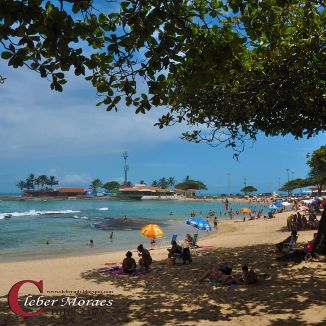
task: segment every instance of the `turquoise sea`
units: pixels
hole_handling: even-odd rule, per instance
[[[178,234],[178,240],[182,239],[186,233],[196,233],[195,229],[185,224],[185,220],[190,217],[190,212],[195,211],[198,215],[206,216],[210,210],[215,211],[220,219],[229,219],[228,215],[224,215],[225,211],[224,204],[219,202],[170,201],[125,201],[103,200],[58,200],[54,201],[0,201],[0,261],[20,260],[31,259],[42,257],[47,258],[58,256],[86,254],[94,252],[107,252],[120,250],[135,249],[140,242],[149,247],[149,239],[142,237],[139,232],[140,224],[155,223],[161,225],[165,233],[162,241],[169,242],[173,234]],[[249,207],[254,210],[263,209],[267,211],[266,207],[257,204],[231,203],[231,208],[235,211],[242,207]],[[86,246],[91,238],[95,242],[93,247]],[[109,233],[114,232],[113,242],[109,238]],[[203,235],[206,231],[200,231]],[[45,243],[49,241],[49,246]]]

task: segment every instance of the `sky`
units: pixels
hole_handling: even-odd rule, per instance
[[[103,181],[123,181],[123,165],[122,152],[128,151],[129,179],[134,183],[144,180],[149,184],[155,179],[174,176],[177,181],[182,181],[186,176],[203,181],[207,185],[209,193],[228,193],[228,172],[230,176],[230,191],[237,194],[243,186],[245,177],[247,185],[253,185],[261,192],[269,192],[277,190],[287,179],[286,168],[290,169],[290,178],[306,177],[308,171],[306,155],[326,143],[325,133],[310,139],[296,140],[291,136],[270,138],[260,135],[255,143],[248,143],[238,162],[234,160],[232,150],[221,146],[215,148],[205,144],[192,144],[180,139],[181,131],[186,130],[186,126],[178,126],[161,129],[153,126],[160,114],[159,110],[143,115],[135,115],[132,109],[123,107],[117,112],[106,112],[104,107],[95,107],[99,100],[92,86],[81,78],[71,76],[62,93],[51,91],[49,82],[26,68],[15,69],[8,67],[4,61],[0,59],[0,74],[7,77],[5,83],[0,85],[0,193],[17,192],[16,183],[21,179],[25,179],[29,173],[55,175],[60,181],[60,186],[88,187],[92,179],[99,178]]]

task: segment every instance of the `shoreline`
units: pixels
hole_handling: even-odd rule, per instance
[[[226,197],[221,197],[213,198],[209,196],[187,197],[179,197],[168,199],[139,199],[139,200],[113,197],[107,196],[98,197],[88,196],[74,196],[70,197],[64,196],[58,196],[30,197],[26,197],[19,195],[0,195],[0,201],[23,201],[21,202],[29,201],[33,201],[37,202],[42,201],[77,201],[81,200],[100,201],[137,201],[173,201],[196,202],[224,202]],[[258,200],[252,198],[234,197],[227,197],[230,202],[250,203],[267,204],[272,203],[273,199],[270,197],[258,197]]]

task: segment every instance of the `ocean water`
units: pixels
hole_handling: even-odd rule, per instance
[[[45,258],[83,254],[88,254],[94,252],[110,252],[120,250],[134,250],[140,242],[149,247],[150,240],[140,235],[139,231],[142,225],[149,223],[155,223],[160,225],[164,231],[164,238],[159,241],[162,245],[170,242],[173,234],[178,234],[178,240],[182,239],[186,233],[195,233],[196,229],[185,224],[185,220],[190,217],[191,212],[202,213],[204,218],[211,209],[216,212],[219,218],[224,219],[230,218],[225,213],[224,203],[217,202],[149,201],[77,200],[57,200],[55,201],[0,201],[0,261],[33,259],[41,257]],[[254,210],[263,209],[267,211],[266,207],[257,204],[231,203],[231,208],[235,211],[242,207],[249,207]],[[95,242],[92,248],[87,245],[91,238]],[[109,238],[110,232],[114,233],[113,242]],[[200,231],[200,236],[206,233],[204,231]],[[10,214],[11,218],[6,218]],[[49,246],[45,243],[49,241]]]

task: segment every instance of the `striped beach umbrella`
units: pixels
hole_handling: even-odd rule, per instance
[[[140,232],[141,234],[142,235],[148,238],[158,238],[163,236],[164,234],[164,233],[160,226],[159,226],[155,224],[149,224],[141,228]]]
[[[186,221],[186,224],[190,225],[198,229],[199,230],[203,230],[212,231],[212,227],[208,221],[200,218],[191,218]]]

